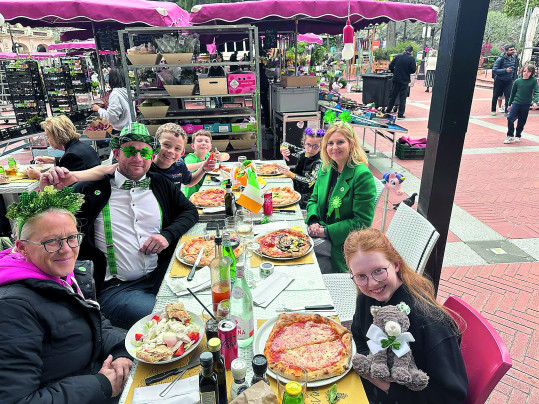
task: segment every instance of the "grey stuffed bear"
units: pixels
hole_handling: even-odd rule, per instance
[[[398,305],[381,307],[377,306],[371,306],[371,313],[373,317],[373,323],[366,335],[370,339],[367,343],[371,352],[367,355],[355,354],[352,359],[352,366],[360,376],[368,376],[379,379],[387,379],[391,377],[394,381],[405,386],[414,391],[420,391],[427,386],[429,378],[427,374],[417,368],[408,343],[415,341],[410,333],[406,332],[409,328],[410,324],[408,317],[410,309],[404,302]]]

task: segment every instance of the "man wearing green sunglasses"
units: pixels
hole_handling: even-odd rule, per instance
[[[151,312],[155,303],[155,296],[179,238],[198,221],[197,209],[169,179],[160,174],[148,170],[160,149],[160,144],[155,137],[151,136],[143,124],[133,123],[123,127],[121,134],[109,142],[118,164],[116,171],[100,180],[91,182],[80,182],[75,185],[75,191],[85,194],[85,202],[81,211],[77,216],[82,226],[80,230],[86,235],[80,249],[80,259],[92,259],[95,267],[95,280],[102,312],[116,326],[128,329],[138,320]]]

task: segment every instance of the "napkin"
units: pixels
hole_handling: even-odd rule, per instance
[[[271,276],[258,283],[252,294],[254,302],[258,306],[265,308],[294,280],[293,276],[280,272],[274,272]]]
[[[277,221],[261,225],[256,225],[254,228],[254,234],[265,234],[272,231],[277,230],[288,228],[287,222],[283,221]]]
[[[190,288],[193,291],[198,291],[206,288],[211,286],[210,272],[210,268],[208,266],[204,266],[204,267],[196,271],[193,279],[189,282],[186,277],[177,278],[173,278],[167,277],[167,284],[174,294],[181,296],[189,294],[186,288]]]
[[[212,213],[225,212],[225,207],[223,206],[219,206],[215,207],[206,207],[202,209],[203,213]]]
[[[186,404],[194,404],[199,403],[200,399],[199,392],[199,375],[194,376],[179,380],[164,398],[158,395],[171,383],[158,384],[153,386],[135,388],[131,404],[175,404],[179,403]]]

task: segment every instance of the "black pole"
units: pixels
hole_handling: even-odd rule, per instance
[[[441,235],[428,262],[425,273],[431,278],[437,291],[440,278],[447,237],[465,136],[468,124],[474,90],[478,64],[489,4],[489,0],[446,0],[438,55],[438,59],[428,124],[428,141],[422,175],[418,211],[431,222]]]

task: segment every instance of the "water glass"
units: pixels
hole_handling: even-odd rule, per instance
[[[306,370],[302,367],[296,365],[292,365],[287,363],[286,366],[292,368],[298,372],[299,377],[293,380],[298,382],[302,387],[302,391],[304,401],[306,396],[306,391],[308,380],[308,374]],[[278,393],[278,397],[279,403],[282,403],[284,393],[286,384],[291,380],[277,374],[276,375],[276,380]]]

